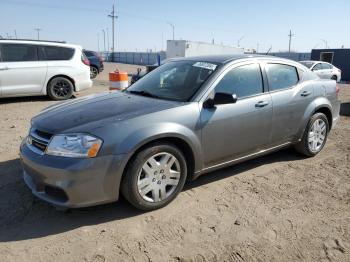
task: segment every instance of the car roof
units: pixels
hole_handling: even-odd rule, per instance
[[[82,49],[82,47],[78,45],[70,44],[68,44],[64,42],[52,41],[34,40],[30,40],[22,39],[24,40],[6,39],[0,39],[0,44],[3,43],[22,44],[35,44],[44,45],[57,46],[75,48]]]
[[[171,58],[167,60],[167,62],[172,61],[198,61],[209,62],[219,64],[226,64],[233,61],[243,59],[255,58],[276,60],[281,62],[285,61],[286,62],[290,62],[291,60],[286,59],[273,56],[264,55],[250,54],[233,54],[231,55],[207,55],[203,56],[185,57],[187,58],[181,57]]]
[[[317,63],[325,63],[330,64],[330,63],[323,61],[309,60],[305,60],[301,61],[298,62],[304,62]]]

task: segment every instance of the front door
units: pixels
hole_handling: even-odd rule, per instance
[[[269,145],[272,119],[272,107],[271,96],[264,93],[261,70],[259,64],[255,63],[236,66],[225,71],[216,83],[213,92],[223,92],[231,94],[236,94],[238,98],[237,102],[233,104],[218,105],[210,109],[202,108],[201,114],[202,134],[202,143],[204,154],[205,167],[210,167],[219,164],[265,149]]]

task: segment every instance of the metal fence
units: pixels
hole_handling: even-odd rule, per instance
[[[290,59],[296,61],[310,60],[311,58],[311,53],[298,53],[280,52],[273,52],[275,53],[270,53],[267,55],[274,56],[282,58]],[[262,52],[261,54],[263,54]]]
[[[156,64],[166,58],[166,52],[156,52],[158,53],[150,52],[116,52],[112,53],[103,53],[104,60],[109,62],[113,62],[129,64],[146,65],[151,65]]]

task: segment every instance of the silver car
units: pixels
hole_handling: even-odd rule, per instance
[[[331,79],[337,81],[335,82],[340,82],[341,80],[341,70],[333,65],[329,63],[321,61],[300,61],[300,63],[307,67],[321,78],[324,79]]]
[[[24,180],[35,195],[55,205],[68,208],[88,206],[117,201],[120,191],[133,206],[143,210],[153,210],[164,206],[173,200],[182,189],[186,180],[192,180],[205,173],[278,150],[292,145],[301,153],[309,157],[317,155],[324,147],[329,132],[339,118],[340,101],[335,81],[320,79],[307,68],[299,63],[288,60],[265,56],[242,56],[210,56],[170,60],[142,78],[123,92],[106,93],[84,97],[52,106],[33,118],[28,136],[22,143],[20,151]]]

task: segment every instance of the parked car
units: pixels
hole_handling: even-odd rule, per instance
[[[99,73],[103,71],[104,67],[103,60],[101,56],[96,52],[87,50],[83,50],[84,53],[88,59],[90,63],[90,78],[92,79],[96,78]]]
[[[329,79],[336,80],[336,82],[340,82],[341,80],[341,70],[329,63],[320,61],[300,61],[300,63],[304,65],[319,76],[320,78],[325,79]]]
[[[338,97],[339,90],[334,80],[321,80],[307,68],[297,62],[273,57],[240,55],[236,56],[206,56],[194,58],[181,58],[168,61],[139,80],[123,92],[118,91],[94,95],[58,105],[51,106],[32,119],[28,137],[21,144],[20,151],[24,180],[35,195],[55,205],[68,208],[87,206],[116,201],[120,191],[133,206],[143,210],[153,210],[169,204],[182,189],[186,180],[192,180],[203,174],[293,145],[302,154],[309,157],[317,155],[325,145],[328,134],[339,118],[340,103]]]
[[[55,100],[62,100],[69,99],[74,93],[91,87],[92,83],[90,79],[89,61],[82,52],[82,48],[79,46],[56,42],[52,42],[20,40],[0,40],[0,97],[33,96],[42,95],[46,95]]]

